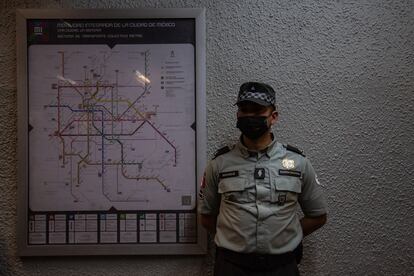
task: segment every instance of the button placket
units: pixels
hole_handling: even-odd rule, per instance
[[[261,159],[260,162],[257,162],[256,167],[256,172],[258,168],[264,170],[265,176],[259,179],[257,178],[256,177],[255,181],[257,193],[257,199],[259,203],[265,203],[264,207],[270,200],[271,183],[270,181],[271,177],[270,175],[271,173],[269,168],[269,164],[268,160]],[[267,211],[265,210],[261,210],[265,212]],[[260,208],[257,209],[260,211]]]
[[[276,186],[277,176],[278,166],[274,164],[273,165],[273,170],[269,172],[270,191],[270,202],[272,202],[273,203],[278,201],[277,195],[277,191]],[[268,162],[271,163],[271,160]],[[275,163],[274,161],[273,163]]]

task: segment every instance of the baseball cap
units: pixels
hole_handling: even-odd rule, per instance
[[[245,82],[240,87],[236,104],[247,101],[251,101],[264,106],[268,106],[275,105],[275,92],[273,88],[269,85],[264,83],[256,82]]]

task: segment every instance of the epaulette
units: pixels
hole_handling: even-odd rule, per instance
[[[231,150],[230,147],[226,146],[224,147],[223,147],[219,149],[215,152],[214,157],[212,158],[213,160],[219,156],[224,154],[230,151]]]
[[[297,153],[305,157],[304,151],[296,147],[292,146],[288,144],[284,145],[284,146],[286,149],[287,150]]]

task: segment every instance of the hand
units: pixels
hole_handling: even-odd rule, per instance
[[[321,227],[326,223],[327,219],[327,215],[325,214],[320,216],[315,217],[311,217],[307,216],[303,217],[300,221],[302,228],[302,229],[304,236],[306,236],[312,233]]]

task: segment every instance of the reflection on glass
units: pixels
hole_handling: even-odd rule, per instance
[[[68,78],[66,78],[60,75],[57,75],[57,78],[60,80],[70,83],[71,85],[75,85],[77,84],[76,81],[72,80]]]
[[[150,82],[150,80],[137,70],[135,70],[135,75],[136,73],[137,80],[143,84],[149,84]]]

